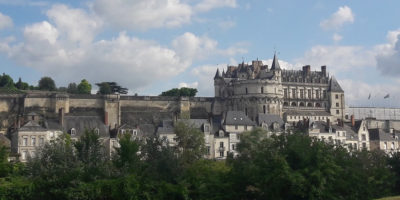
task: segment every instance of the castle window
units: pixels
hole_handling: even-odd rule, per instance
[[[304,97],[304,90],[302,89],[300,89],[300,98],[303,99]]]
[[[28,138],[23,138],[23,146],[27,146],[28,142]]]
[[[288,96],[288,90],[286,89],[284,89],[284,98],[287,98]]]
[[[339,110],[336,110],[336,114],[339,114],[340,113]]]
[[[291,105],[292,106],[297,106],[296,102],[292,102]]]
[[[339,103],[336,103],[336,107],[339,107]]]
[[[246,117],[248,114],[248,110],[249,109],[245,108],[245,113]]]
[[[36,138],[34,137],[32,138],[31,139],[32,146],[36,146]]]
[[[235,125],[235,130],[238,130],[238,125]]]
[[[265,115],[266,111],[266,107],[267,106],[263,105],[263,112]]]
[[[264,89],[265,88],[261,87],[261,93],[264,93]]]
[[[323,98],[326,99],[327,98],[327,94],[326,90],[323,90]]]
[[[320,103],[316,103],[316,107],[321,107],[321,104]]]
[[[43,146],[44,142],[44,138],[42,136],[39,140],[39,146]]]
[[[289,103],[288,102],[284,102],[283,105],[284,106],[289,106]]]
[[[99,135],[99,129],[97,127],[95,130],[94,128],[94,133],[98,135]]]
[[[307,91],[308,95],[308,98],[311,99],[312,97],[311,89],[308,89],[308,93]]]
[[[305,106],[304,102],[300,102],[299,106],[304,107]]]
[[[337,93],[335,96],[335,99],[339,99],[337,98],[339,97]]]
[[[296,98],[296,89],[292,89],[292,98]]]
[[[70,130],[71,136],[75,136],[76,134],[76,130],[77,129],[73,128]]]
[[[313,107],[312,103],[308,103],[307,106],[308,107]]]
[[[209,132],[209,126],[207,125],[204,126],[204,131],[207,132]]]
[[[314,91],[316,92],[316,99],[319,99],[320,97],[320,95],[319,90]]]
[[[248,94],[248,88],[245,88],[245,93]]]
[[[206,154],[209,155],[210,155],[210,146],[207,146],[206,150]]]

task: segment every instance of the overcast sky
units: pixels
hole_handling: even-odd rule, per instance
[[[0,71],[9,74],[16,80],[20,77],[34,86],[42,76],[52,76],[58,86],[65,86],[72,82],[79,82],[83,77],[93,84],[104,81],[115,81],[128,88],[131,94],[136,93],[140,95],[157,95],[170,88],[186,86],[199,88],[199,96],[213,96],[213,76],[217,68],[225,69],[227,65],[259,59],[270,65],[273,54],[276,49],[282,67],[290,69],[300,69],[302,65],[310,64],[313,70],[320,70],[320,65],[327,65],[328,71],[337,78],[345,92],[347,105],[356,106],[381,106],[400,107],[400,11],[400,0],[377,1],[369,0],[338,1],[236,0],[112,0],[64,1],[0,0]],[[383,98],[386,94],[391,94],[388,99]]]

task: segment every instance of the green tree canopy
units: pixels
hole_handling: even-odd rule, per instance
[[[91,94],[91,91],[92,87],[90,83],[85,79],[83,79],[77,87],[77,89],[78,93],[83,94]]]
[[[101,94],[126,94],[128,93],[128,89],[120,86],[115,82],[103,82],[99,83],[96,83],[96,84],[99,88],[98,92],[96,93]]]
[[[2,74],[4,75],[0,75],[0,87],[13,88],[14,86],[14,82],[12,78],[8,75],[4,73]]]
[[[42,77],[39,81],[39,82],[38,86],[39,90],[51,91],[55,91],[56,90],[56,86],[54,80],[52,78],[48,77]]]
[[[174,88],[164,92],[163,91],[161,95],[160,93],[160,96],[175,96],[179,97],[183,96],[190,97],[194,97],[197,93],[198,92],[196,88],[189,88],[183,87],[179,89],[178,88]]]
[[[187,166],[204,157],[205,153],[205,148],[204,133],[197,128],[193,127],[188,120],[180,121],[175,124],[174,131],[176,135],[176,139],[179,152],[181,156],[181,161],[183,166]]]
[[[75,94],[78,93],[78,89],[76,83],[72,82],[74,83],[69,83],[68,87],[67,88],[67,92],[71,94]]]
[[[25,82],[22,82],[21,78],[20,77],[17,83],[15,83],[15,87],[18,89],[23,90],[28,90],[29,88],[29,84]]]

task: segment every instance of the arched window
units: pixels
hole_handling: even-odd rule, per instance
[[[321,104],[320,103],[316,103],[315,106],[316,107],[321,107]]]
[[[288,102],[284,102],[283,105],[284,106],[289,106],[289,103]]]
[[[264,87],[261,87],[261,93],[264,93]]]
[[[263,105],[263,112],[265,115],[266,111],[266,107],[267,106]]]
[[[248,94],[248,88],[245,88],[245,93]]]
[[[308,103],[307,106],[308,107],[313,107],[312,103]]]
[[[299,106],[304,107],[305,106],[304,102],[300,102]]]
[[[297,103],[296,102],[292,102],[291,105],[292,106],[297,106]]]

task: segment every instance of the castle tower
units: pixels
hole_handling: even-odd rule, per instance
[[[215,97],[219,97],[223,96],[221,94],[221,89],[223,86],[223,78],[220,73],[219,70],[220,69],[217,69],[214,79],[214,85],[215,93]]]
[[[343,90],[335,78],[335,77],[331,76],[333,77],[330,79],[328,92],[329,100],[329,104],[330,114],[336,118],[337,119],[343,121],[344,119],[344,113],[345,105],[344,92]]]

